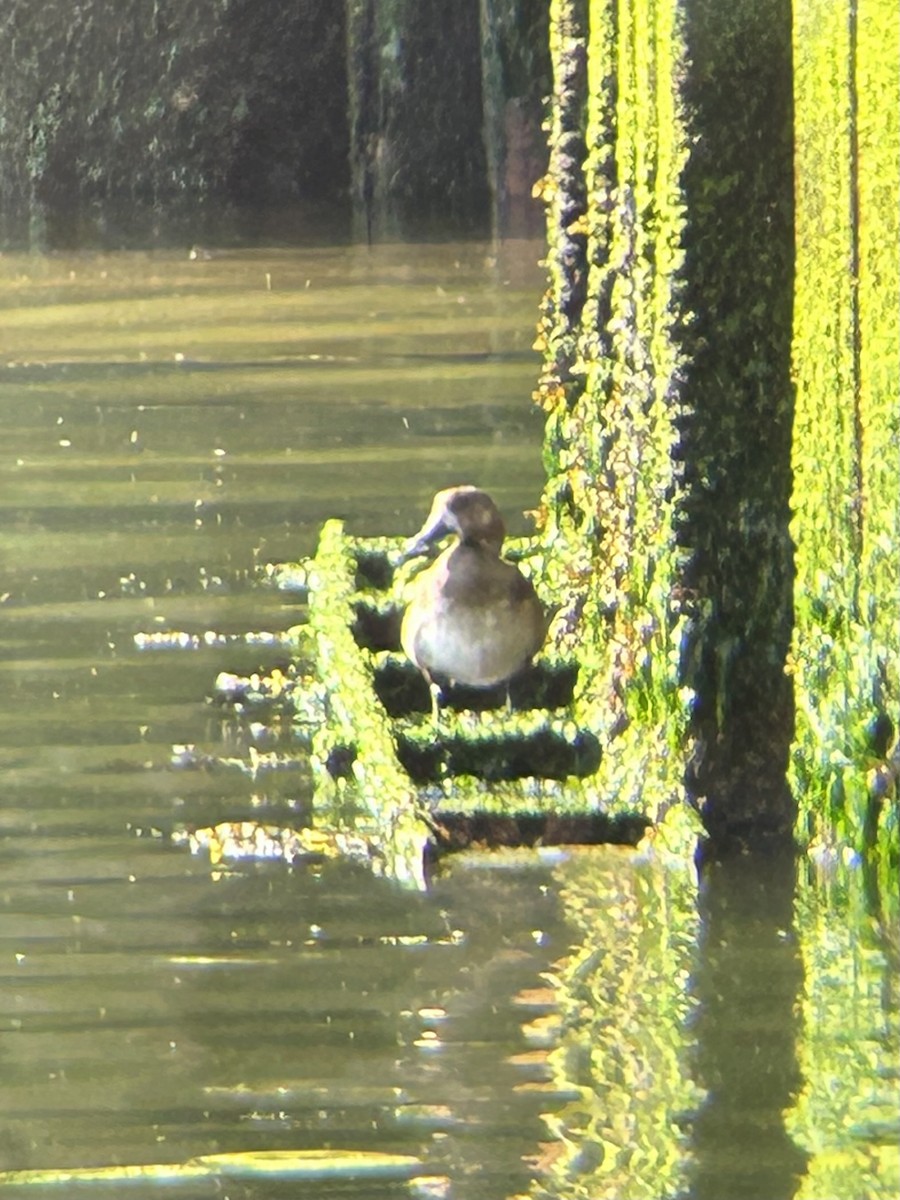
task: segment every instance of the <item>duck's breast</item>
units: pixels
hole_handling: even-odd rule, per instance
[[[485,557],[462,546],[447,552],[417,580],[415,594],[405,614],[400,637],[406,654],[424,670],[473,686],[487,686],[504,681],[525,665],[543,644],[546,617],[533,588],[516,567],[495,557]]]

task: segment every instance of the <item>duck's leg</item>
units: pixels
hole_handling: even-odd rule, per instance
[[[434,680],[429,671],[424,668],[420,668],[423,676],[428,686],[431,699],[431,715],[432,723],[437,726],[440,722],[440,701],[442,689],[440,685]]]

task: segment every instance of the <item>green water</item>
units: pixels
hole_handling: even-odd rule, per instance
[[[896,898],[879,896],[858,866],[841,863],[826,871],[754,859],[696,873],[603,851],[461,858],[419,896],[400,892],[346,864],[293,870],[271,862],[217,870],[161,836],[176,827],[252,816],[285,825],[309,795],[304,766],[265,773],[247,770],[252,745],[293,751],[287,731],[256,729],[208,700],[216,674],[286,665],[285,630],[299,619],[299,602],[264,585],[264,564],[310,553],[322,519],[340,515],[359,534],[412,533],[436,488],[471,480],[491,490],[517,534],[539,498],[541,419],[529,400],[539,366],[531,346],[542,281],[538,244],[514,243],[497,252],[472,244],[221,253],[0,257],[0,1171],[187,1162],[196,1155],[257,1150],[371,1150],[415,1156],[431,1181],[412,1184],[340,1179],[340,1195],[542,1196],[855,1199],[897,1193],[898,1016]],[[248,1180],[180,1184],[177,1195],[311,1195],[307,1184]],[[156,632],[184,634],[182,649],[147,649]]]

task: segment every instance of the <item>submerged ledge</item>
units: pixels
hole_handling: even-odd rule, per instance
[[[297,655],[311,661],[318,716],[310,728],[309,708],[298,689],[293,693],[294,717],[307,730],[313,785],[312,823],[320,833],[367,847],[367,854],[354,854],[388,877],[422,887],[429,865],[444,854],[475,846],[484,848],[610,842],[637,845],[651,823],[641,812],[607,814],[591,782],[602,756],[600,740],[579,718],[576,690],[579,664],[546,648],[529,671],[507,689],[450,688],[437,723],[431,718],[429,690],[417,669],[399,651],[399,632],[404,590],[416,566],[396,567],[401,539],[349,537],[339,520],[325,523],[314,559],[282,568],[294,579],[305,577],[309,622],[294,629]],[[509,539],[509,553],[527,574],[529,555],[537,550],[528,539]]]

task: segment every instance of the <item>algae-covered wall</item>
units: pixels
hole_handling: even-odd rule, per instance
[[[688,553],[680,578],[690,619],[682,661],[683,680],[692,689],[690,788],[699,799],[708,829],[790,831],[795,807],[785,777],[793,731],[793,696],[785,668],[792,630],[793,561],[789,534],[793,392],[790,375],[793,290],[792,21],[790,0],[682,0],[687,67],[681,89],[691,147],[680,182],[685,210],[680,343],[685,358],[681,396],[685,410],[680,451],[683,467],[677,510],[679,538]]]
[[[795,486],[793,534],[797,545],[797,616],[793,656],[797,701],[797,740],[791,761],[794,784],[807,799],[803,833],[833,826],[852,839],[871,836],[891,787],[891,771],[884,768],[900,715],[900,294],[900,107],[900,11],[892,0],[797,0],[795,18],[797,293],[794,346],[797,403],[793,457]]]
[[[455,233],[504,236],[535,232],[536,207],[531,196],[532,183],[542,171],[545,152],[540,128],[541,106],[549,65],[543,0],[393,0],[346,0],[351,180],[354,236],[361,240]]]
[[[543,230],[541,207],[533,193],[534,184],[546,168],[546,142],[542,126],[550,73],[547,0],[479,0],[483,125],[483,137],[491,199],[491,230],[501,237],[541,237]]]
[[[596,784],[605,803],[657,813],[682,790],[685,710],[678,674],[683,602],[676,587],[678,552],[673,507],[679,472],[675,454],[682,403],[678,389],[680,352],[676,334],[683,211],[678,183],[685,156],[685,132],[677,83],[683,70],[683,46],[674,3],[558,0],[550,7],[555,74],[550,168],[541,188],[548,205],[550,282],[539,328],[546,363],[536,397],[547,414],[544,532],[550,561],[565,562],[558,584],[566,600],[557,625],[562,643],[582,657],[579,700],[605,746]]]
[[[348,6],[348,69],[354,192],[363,203],[356,208],[357,238],[378,240],[461,223],[482,234],[487,231],[488,186],[481,118],[482,111],[478,8],[472,3],[447,5],[438,0],[358,0]]]
[[[95,240],[145,242],[156,237],[203,236],[205,219],[235,217],[237,233],[260,233],[263,201],[269,210],[315,204],[346,192],[348,175],[344,75],[345,65],[343,7],[311,0],[289,6],[277,0],[199,0],[189,5],[163,0],[84,0],[75,6],[62,0],[6,0],[0,13],[0,239],[38,245],[76,245]]]
[[[540,126],[549,64],[544,0],[206,0],[189,4],[166,0],[40,0],[4,0],[0,11],[0,242],[35,247],[169,243],[194,239],[237,240],[368,237],[535,232],[532,187],[546,158]]]
[[[869,831],[896,779],[895,759],[887,759],[898,709],[897,666],[900,656],[898,556],[897,213],[897,13],[883,0],[795,0],[635,0],[553,0],[551,18],[555,78],[550,121],[551,166],[541,188],[548,212],[550,279],[539,326],[545,366],[536,398],[547,414],[544,540],[563,564],[557,583],[567,600],[556,630],[582,657],[581,698],[605,747],[598,782],[605,803],[641,803],[652,814],[685,788],[718,838],[793,831],[799,803],[804,831],[836,832],[838,814],[856,811],[847,832]]]

